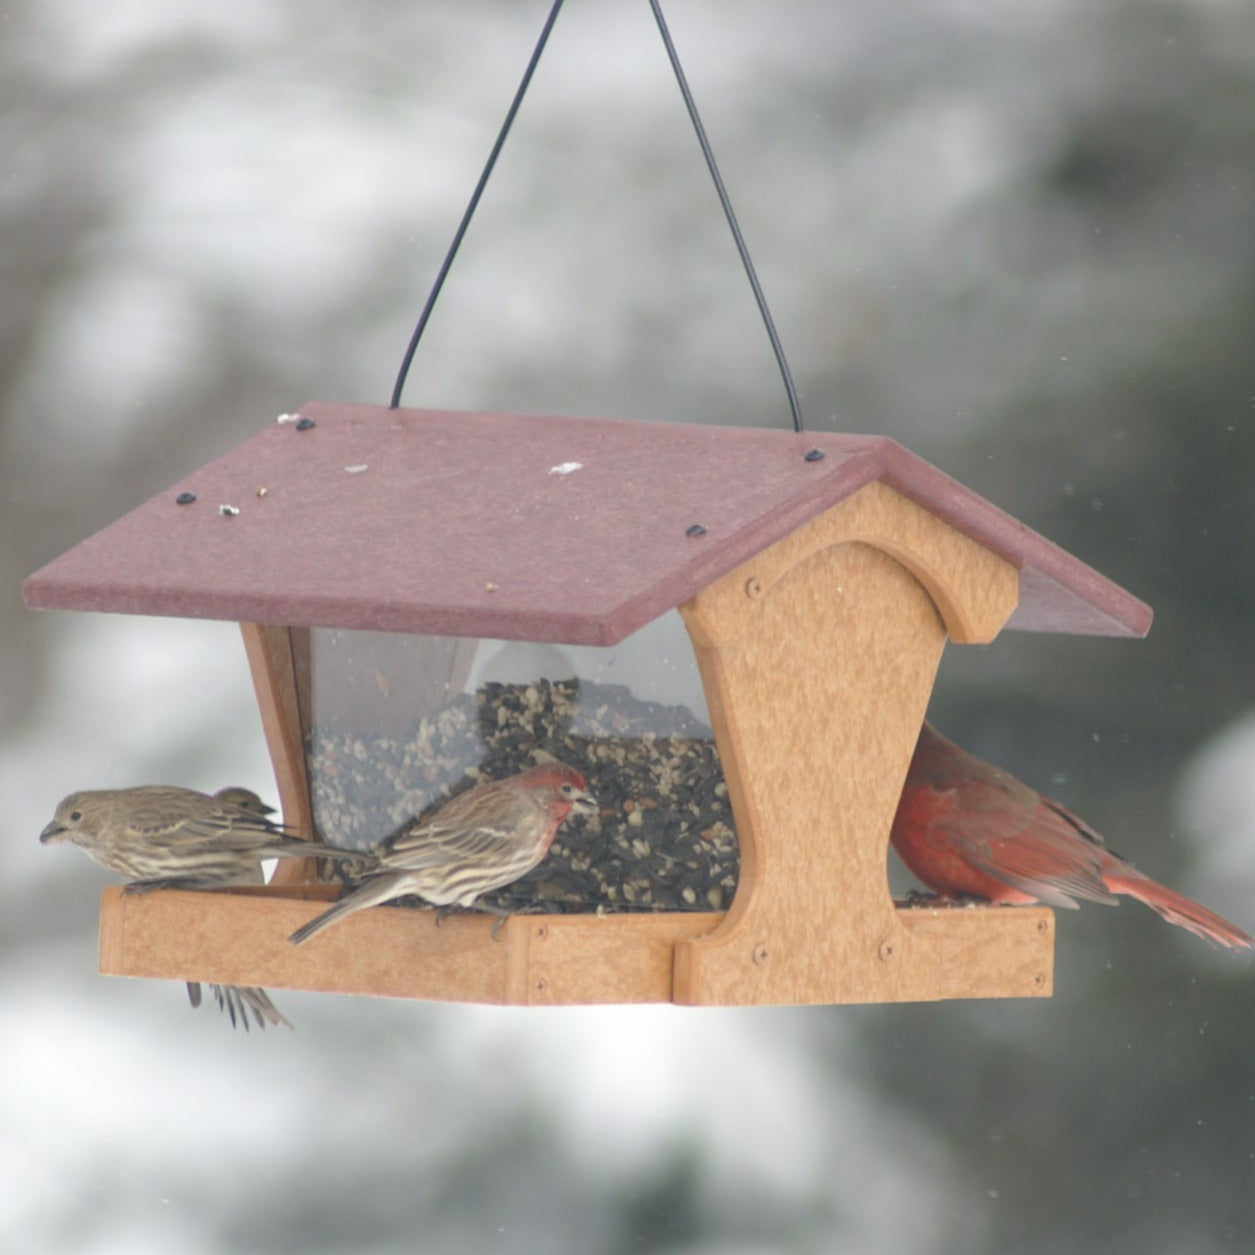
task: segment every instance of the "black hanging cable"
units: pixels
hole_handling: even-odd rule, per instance
[[[649,0],[658,27],[700,146],[766,329],[787,394],[794,430],[799,433],[805,430],[797,393],[782,345],[720,173],[662,11],[660,0]]]
[[[649,0],[657,25],[686,107],[767,332],[785,388],[795,431],[801,433],[804,427],[798,396],[781,342],[709,142],[658,0]],[[390,408],[398,407],[412,360],[448,274],[515,119],[564,1],[554,1],[501,128],[412,334],[394,385]]]
[[[422,310],[406,350],[395,382],[390,404],[392,410],[398,407],[412,360],[448,274],[513,124],[562,6],[564,0],[554,0],[537,42],[485,165]]]

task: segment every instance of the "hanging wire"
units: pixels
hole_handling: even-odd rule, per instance
[[[707,166],[766,329],[786,391],[794,429],[799,434],[805,429],[798,396],[782,345],[764,294],[667,25],[659,0],[648,0]],[[390,408],[398,407],[412,360],[448,274],[515,119],[564,1],[554,1],[501,128],[412,334],[394,385]]]
[[[723,181],[661,8],[661,0],[649,0],[653,13],[705,160],[766,329],[786,391],[795,433],[804,431],[802,414],[795,386],[780,339]]]
[[[554,0],[539,37],[491,151],[420,315],[402,360],[392,393],[390,408],[398,407],[412,360],[448,274],[516,117],[564,1]]]

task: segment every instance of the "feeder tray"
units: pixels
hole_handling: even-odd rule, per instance
[[[280,421],[68,552],[25,581],[28,606],[240,621],[286,822],[308,833],[316,827],[311,760],[319,693],[334,692],[337,707],[381,720],[461,691],[477,639],[610,648],[678,608],[693,648],[740,846],[739,884],[727,910],[513,915],[494,939],[492,917],[389,908],[362,911],[300,948],[285,940],[339,889],[283,881],[252,892],[104,894],[101,924],[101,970],[122,975],[491,1003],[834,1003],[1048,995],[1052,990],[1053,914],[1047,907],[896,908],[887,890],[887,837],[945,642],[989,642],[1005,627],[1114,636],[1144,636],[1152,617],[1145,604],[889,439],[851,435],[316,403]],[[367,666],[321,677],[318,644],[327,631],[395,634],[407,657],[403,695]]]

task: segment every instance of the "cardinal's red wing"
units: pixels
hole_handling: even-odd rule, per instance
[[[1077,898],[1113,905],[1116,900],[1103,883],[1101,869],[1107,857],[1100,839],[1064,808],[1042,798],[1034,808],[1022,813],[1000,811],[996,808],[974,810],[964,815],[965,849],[973,865],[1002,882],[1047,904],[1075,909]]]

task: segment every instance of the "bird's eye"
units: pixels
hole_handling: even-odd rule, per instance
[[[564,795],[569,797],[573,794],[574,790],[573,786],[569,784],[563,784],[561,787],[561,791]]]
[[[69,819],[74,822],[81,820],[82,816],[82,812],[78,810],[70,812]]]

